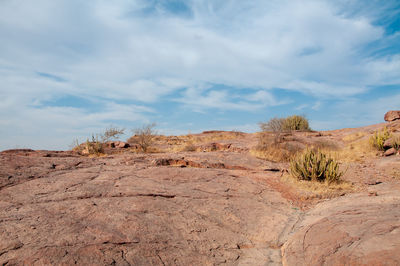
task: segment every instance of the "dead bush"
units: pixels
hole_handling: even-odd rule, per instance
[[[120,136],[124,134],[125,129],[121,129],[117,127],[109,126],[111,127],[106,128],[106,129],[102,135],[101,136],[102,141],[105,142],[109,141],[110,140],[115,140],[119,139]]]
[[[151,124],[145,125],[140,128],[137,128],[133,130],[134,134],[135,135],[128,139],[128,143],[131,143],[138,144],[142,151],[146,153],[147,152],[149,152],[149,148],[153,145],[156,133],[155,129],[156,125],[157,124],[153,123]]]

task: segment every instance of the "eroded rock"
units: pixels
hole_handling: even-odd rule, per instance
[[[385,114],[384,119],[384,120],[389,122],[393,121],[398,120],[400,119],[400,110],[395,110],[397,111],[391,110],[393,111],[389,111]]]
[[[321,204],[307,214],[298,230],[285,244],[282,249],[283,259],[283,265],[400,265],[400,259],[400,218],[400,207],[400,195],[396,192],[379,193],[372,191],[368,195],[362,194],[353,195]]]

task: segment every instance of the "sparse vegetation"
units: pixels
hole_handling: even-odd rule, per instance
[[[398,152],[400,149],[400,135],[394,135],[393,138],[393,142],[392,144],[393,148],[397,150]]]
[[[284,118],[275,117],[266,122],[258,123],[262,131],[259,135],[258,145],[250,152],[257,157],[275,162],[286,161],[290,161],[293,156],[302,149],[301,145],[295,145],[292,143],[283,143],[285,139],[290,138],[292,131],[311,131],[308,121],[305,116],[294,115]]]
[[[323,153],[319,150],[307,149],[302,153],[300,154],[290,162],[290,169],[291,175],[299,180],[314,181],[332,183],[338,183],[343,173],[339,168],[339,164],[337,161]]]
[[[259,140],[257,146],[251,150],[251,154],[258,158],[274,162],[287,162],[297,153],[303,149],[299,145],[295,145],[295,143],[282,143],[283,139],[283,134],[281,137],[280,141],[276,141],[276,135],[268,132],[260,132],[259,135]]]
[[[297,115],[293,115],[285,118],[281,118],[275,117],[271,119],[267,122],[263,122],[259,123],[260,129],[264,132],[272,132],[274,135],[274,143],[276,144],[282,142],[282,135],[284,132],[299,131],[311,131],[307,118],[304,116]],[[260,138],[260,143],[259,145],[263,146],[262,142],[262,138]]]
[[[271,132],[278,133],[294,131],[308,131],[312,130],[310,129],[308,120],[305,116],[301,115],[293,115],[285,118],[281,118],[275,117],[271,119],[267,122],[262,122],[258,124],[263,132]]]
[[[121,129],[117,127],[109,126],[111,127],[106,128],[106,129],[102,135],[101,136],[102,142],[106,142],[114,139],[115,140],[119,139],[120,136],[124,134],[125,129]]]
[[[283,121],[282,125],[282,129],[285,131],[293,131],[297,130],[304,131],[308,131],[312,130],[310,129],[308,120],[305,116],[299,115],[291,115],[293,116],[286,117]]]
[[[153,123],[151,124],[145,125],[140,128],[137,128],[133,130],[133,131],[135,135],[131,137],[128,141],[130,143],[134,143],[138,144],[141,150],[145,153],[149,151],[149,149],[154,142],[154,140],[156,133],[155,129],[156,125],[157,124]]]
[[[99,155],[103,153],[103,143],[100,141],[99,140],[97,135],[96,137],[92,134],[91,140],[87,139],[87,140],[85,144],[85,150],[84,148],[85,153],[89,154],[90,155]]]
[[[316,182],[312,182],[301,180],[294,178],[290,175],[284,175],[281,179],[282,182],[291,186],[294,187],[297,192],[299,197],[305,200],[320,199],[332,198],[348,193],[352,192],[357,190],[357,187],[353,186],[350,182],[343,181],[336,183]]]
[[[196,151],[197,149],[195,145],[191,142],[190,141],[183,147],[183,151],[192,152]]]
[[[391,134],[386,127],[383,130],[379,131],[375,131],[375,133],[371,136],[370,140],[370,144],[375,148],[381,151],[385,150],[384,149],[384,145],[385,141],[391,137]]]
[[[88,138],[85,143],[80,144],[78,140],[79,139],[75,139],[72,144],[72,150],[77,152],[81,154],[92,155],[100,155],[104,153],[104,147],[106,142],[111,140],[115,140],[119,138],[124,132],[124,129],[122,129],[115,127],[111,126],[107,128],[106,128],[103,133],[94,135],[93,133],[90,139]]]

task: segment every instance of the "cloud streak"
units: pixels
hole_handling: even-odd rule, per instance
[[[371,1],[366,4],[370,8],[363,9],[364,2],[330,1],[191,1],[128,1],[124,0],[112,1],[97,0],[88,2],[39,0],[31,3],[23,3],[18,0],[0,1],[0,33],[3,37],[0,44],[1,112],[1,123],[9,128],[1,135],[8,135],[25,123],[25,119],[33,120],[32,130],[38,125],[52,132],[52,123],[57,126],[57,132],[68,131],[68,126],[86,129],[89,123],[92,129],[99,129],[111,120],[125,120],[137,123],[151,120],[158,107],[172,102],[179,108],[196,112],[207,112],[214,109],[253,112],[284,105],[297,99],[282,99],[275,95],[277,89],[299,93],[321,100],[355,97],[369,91],[371,87],[400,84],[400,57],[398,52],[371,52],[372,43],[387,51],[398,38],[398,33],[387,31],[382,17],[395,19],[399,9],[392,1],[379,8]],[[101,111],[85,106],[75,109],[45,105],[63,96],[81,97],[94,102],[106,102]],[[4,140],[0,148],[10,147],[12,141]],[[50,122],[43,124],[44,116]],[[60,119],[67,122],[57,123]],[[33,134],[29,141],[34,141]]]

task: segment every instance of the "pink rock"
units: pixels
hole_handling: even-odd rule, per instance
[[[395,148],[391,148],[389,149],[384,152],[384,156],[390,156],[395,154],[396,153],[396,149]]]
[[[388,122],[400,119],[400,111],[396,110],[397,111],[391,110],[386,113],[384,117],[385,121],[389,121]]]
[[[116,147],[119,148],[126,148],[130,146],[129,144],[125,142],[119,141],[117,145],[116,143]]]
[[[384,142],[383,148],[385,149],[389,149],[392,148],[394,143],[394,139],[392,138],[390,138],[388,139]]]

